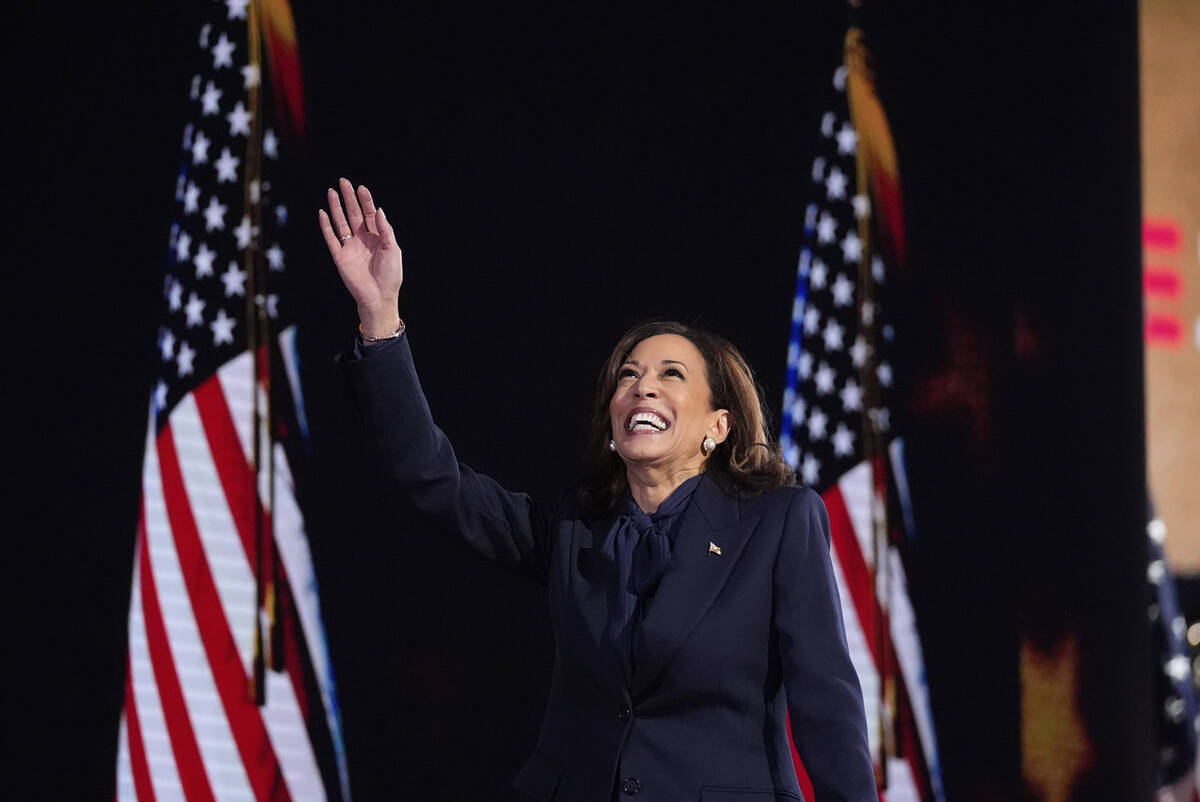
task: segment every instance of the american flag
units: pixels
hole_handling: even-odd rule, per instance
[[[1168,570],[1163,546],[1166,536],[1166,525],[1151,512],[1147,528],[1149,560],[1147,574],[1150,601],[1149,606],[1157,715],[1156,729],[1158,802],[1195,802],[1200,799],[1197,732],[1200,728],[1200,706],[1197,701],[1195,672],[1188,647],[1187,622],[1182,612],[1173,578]]]
[[[935,733],[914,612],[908,597],[898,532],[913,530],[903,464],[903,442],[892,429],[893,345],[896,335],[888,308],[888,278],[903,260],[903,227],[894,148],[875,90],[861,33],[852,27],[846,39],[845,62],[833,74],[833,102],[820,120],[820,145],[811,167],[811,203],[807,206],[792,321],[781,441],[785,457],[804,483],[821,493],[830,515],[835,575],[839,584],[848,644],[863,688],[869,739],[882,795],[890,802],[943,799]]]
[[[306,425],[296,362],[295,328],[281,325],[286,313],[286,207],[273,197],[271,181],[281,175],[282,131],[298,135],[304,126],[294,25],[286,0],[209,0],[206,22],[196,35],[196,71],[190,82],[189,107],[163,286],[158,379],[152,392],[131,600],[125,701],[119,729],[117,800],[340,800],[349,794],[335,689],[322,626],[313,568],[291,466],[305,454]]]

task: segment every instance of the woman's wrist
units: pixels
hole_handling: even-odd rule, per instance
[[[395,336],[403,325],[393,298],[390,304],[381,304],[369,306],[360,306],[358,310],[360,323],[359,330],[364,339],[385,339]]]
[[[379,336],[373,336],[367,333],[360,323],[358,330],[360,340],[366,345],[371,345],[380,342],[397,338],[405,331],[405,324],[401,319],[396,328],[387,334]]]

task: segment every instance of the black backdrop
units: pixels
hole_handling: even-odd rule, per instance
[[[408,267],[402,307],[431,406],[468,463],[549,501],[575,472],[592,379],[609,346],[630,322],[654,314],[702,321],[742,346],[774,404],[781,397],[787,330],[813,141],[847,18],[842,3],[763,9],[480,8],[437,4],[296,3],[309,106],[309,143],[295,158],[292,220],[303,226],[337,175],[369,183],[398,228]],[[900,327],[914,388],[968,363],[969,398],[908,417],[920,531],[910,579],[924,634],[948,791],[954,800],[1016,797],[1020,770],[1017,645],[1020,632],[1051,639],[1068,624],[1084,631],[1086,711],[1096,750],[1085,798],[1140,798],[1150,781],[1149,654],[1145,636],[1135,3],[1123,0],[1077,15],[1022,2],[994,10],[889,4],[866,17],[902,162],[914,276],[911,311]],[[193,41],[207,3],[194,10],[141,3],[70,11],[28,7],[5,12],[10,227],[5,258],[12,322],[10,395],[29,406],[14,421],[20,479],[10,509],[10,664],[18,669],[5,731],[46,798],[110,798],[147,394],[153,373],[155,325]],[[433,539],[375,484],[331,358],[352,336],[354,312],[325,258],[315,228],[289,256],[289,270],[302,272],[302,358],[316,456],[301,478],[342,705],[353,789],[358,799],[490,799],[529,749],[542,710],[549,652],[542,594]]]

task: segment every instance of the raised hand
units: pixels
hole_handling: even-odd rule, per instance
[[[371,336],[387,336],[399,326],[398,293],[403,280],[402,254],[395,237],[394,231],[381,208],[376,208],[369,190],[361,185],[355,190],[347,179],[343,178],[338,181],[341,198],[333,188],[327,191],[329,213],[318,210],[319,225],[332,258],[346,287],[356,302],[363,331]]]

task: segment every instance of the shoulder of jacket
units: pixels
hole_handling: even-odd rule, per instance
[[[799,485],[788,485],[760,493],[751,497],[742,499],[743,508],[748,510],[769,508],[788,509],[795,505],[810,504],[814,500],[819,500],[819,496],[810,488]]]
[[[553,517],[555,522],[567,520],[582,520],[584,516],[579,494],[583,481],[578,481],[573,483],[560,493],[554,510]]]

